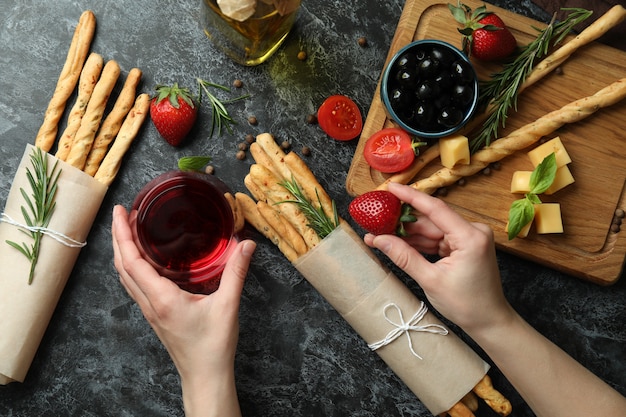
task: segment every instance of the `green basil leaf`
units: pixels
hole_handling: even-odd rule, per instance
[[[208,156],[189,156],[187,157],[181,157],[178,161],[178,168],[183,171],[200,171],[210,162],[212,158]]]
[[[526,198],[533,204],[541,204],[542,202],[536,194],[535,194],[530,193],[526,195]]]
[[[511,206],[509,212],[508,235],[508,239],[511,240],[515,238],[519,234],[523,227],[533,220],[534,216],[534,205],[526,198],[514,201]]]
[[[535,194],[540,194],[546,191],[554,181],[556,174],[557,166],[555,153],[553,152],[544,158],[542,162],[533,170],[530,180],[530,193]]]

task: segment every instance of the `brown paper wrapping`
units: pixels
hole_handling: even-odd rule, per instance
[[[401,320],[397,308],[401,312],[404,322],[408,322],[424,304],[389,270],[379,260],[356,233],[344,223],[323,240],[320,244],[296,261],[294,265],[298,270],[343,317],[369,345],[378,343],[396,328],[387,319],[399,324]],[[488,371],[489,365],[451,331],[444,334],[410,330],[402,333],[397,339],[375,351],[433,414],[438,415],[448,410],[473,388]],[[416,325],[437,329],[444,324],[428,311]]]
[[[19,243],[32,241],[17,226],[0,221],[0,384],[4,385],[14,381],[23,382],[80,251],[80,247],[69,247],[46,235],[42,238],[39,258],[32,283],[28,283],[30,263],[26,257],[14,248],[4,242],[8,240]],[[56,208],[52,216],[48,229],[65,235],[79,242],[85,241],[108,188],[90,176],[66,163],[59,160],[60,173],[56,198]],[[30,189],[25,170],[33,168],[30,159],[34,147],[28,144],[17,170],[3,212],[19,223],[24,223],[21,208],[26,203],[20,192],[20,187],[30,195]],[[49,171],[58,160],[47,153]]]

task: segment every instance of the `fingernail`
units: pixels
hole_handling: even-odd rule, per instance
[[[242,249],[242,253],[246,256],[252,256],[253,253],[256,247],[256,243],[253,241],[247,240],[246,242],[245,240]]]

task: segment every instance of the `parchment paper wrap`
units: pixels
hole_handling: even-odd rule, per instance
[[[69,247],[46,235],[42,238],[39,258],[32,283],[28,284],[30,263],[24,255],[7,244],[6,240],[29,243],[33,241],[16,226],[0,221],[0,384],[4,385],[14,381],[23,382],[80,251],[80,247]],[[92,177],[64,162],[59,160],[60,173],[56,198],[56,207],[48,228],[80,242],[85,241],[107,190],[105,186]],[[30,159],[33,149],[33,145],[28,145],[17,170],[3,211],[17,222],[24,223],[21,208],[26,203],[20,192],[20,187],[30,195],[30,189],[25,170],[33,168]],[[57,160],[47,153],[49,171]]]
[[[348,225],[343,224],[324,239],[320,244],[293,263],[298,270],[343,317],[368,344],[374,344],[382,340],[396,327],[385,319],[384,308],[391,303],[399,308],[406,323],[420,308],[423,303],[390,271],[379,260],[371,250]],[[447,335],[426,332],[410,331],[375,351],[433,414],[438,415],[448,410],[475,386],[488,371],[489,365],[452,332],[448,330]],[[432,313],[427,312],[417,326],[433,324],[444,326]],[[387,309],[387,317],[397,323],[401,322],[396,307]],[[413,350],[423,359],[414,356],[408,341],[407,333],[411,338]]]

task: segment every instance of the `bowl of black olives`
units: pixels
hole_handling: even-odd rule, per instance
[[[428,39],[415,41],[403,47],[392,57],[384,71],[381,84],[381,97],[389,116],[406,131],[427,141],[450,135],[464,126],[474,113],[478,104],[478,80],[474,69],[466,55],[457,48],[446,42]]]

